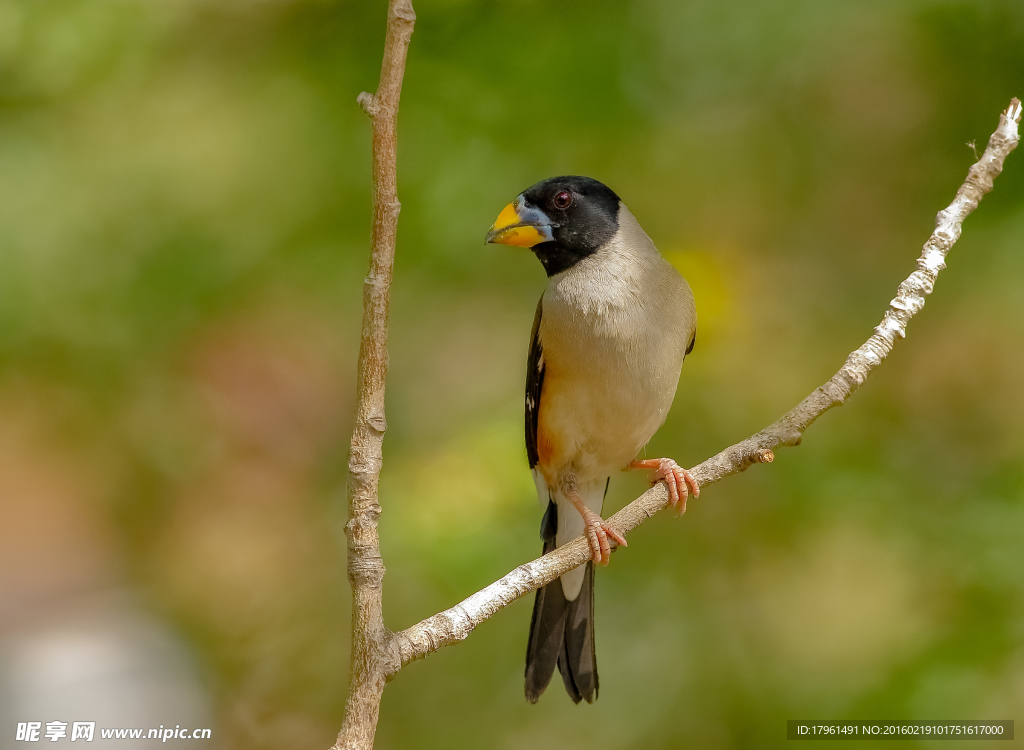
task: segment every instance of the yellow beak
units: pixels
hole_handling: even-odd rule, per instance
[[[501,212],[487,234],[486,242],[529,248],[544,242],[552,241],[552,228],[546,215],[538,209],[527,204],[520,195],[514,202],[507,205]]]

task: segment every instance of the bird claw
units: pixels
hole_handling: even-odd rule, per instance
[[[641,469],[656,469],[652,479],[652,485],[660,481],[665,481],[669,494],[669,505],[677,508],[680,515],[685,513],[687,499],[691,491],[694,497],[698,497],[700,491],[698,483],[689,471],[679,466],[674,460],[666,458],[635,461],[631,462],[630,468]]]
[[[614,541],[617,545],[628,546],[625,538],[605,521],[597,513],[592,513],[585,518],[585,532],[590,547],[592,561],[606,567],[610,561],[611,545],[609,538]]]

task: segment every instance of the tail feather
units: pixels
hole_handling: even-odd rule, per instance
[[[599,683],[596,662],[596,655],[594,637],[594,613],[593,609],[594,595],[594,571],[592,562],[587,562],[585,577],[578,598],[568,604],[564,631],[563,648],[558,660],[558,665],[567,692],[577,704],[582,698],[591,704],[597,698]]]
[[[525,677],[525,693],[528,701],[535,703],[549,684],[557,664],[567,692],[576,704],[585,698],[589,704],[596,700],[598,689],[593,623],[593,563],[588,562],[585,567],[584,581],[578,597],[571,601],[567,600],[561,582],[557,580],[537,590],[528,642]],[[555,503],[550,501],[541,528],[545,554],[553,550],[558,526],[558,509]]]
[[[534,605],[528,642],[525,677],[525,694],[529,703],[536,703],[550,682],[564,639],[565,616],[568,604],[557,580],[537,590]],[[543,555],[554,549],[557,526],[557,507],[550,499],[541,526],[541,535],[543,542]]]

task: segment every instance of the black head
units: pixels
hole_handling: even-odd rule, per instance
[[[562,272],[598,250],[614,236],[618,229],[619,197],[604,184],[591,178],[578,176],[562,176],[541,181],[524,191],[501,214],[488,234],[487,241],[530,247],[544,266],[549,276]]]

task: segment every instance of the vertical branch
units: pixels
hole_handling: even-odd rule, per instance
[[[407,51],[416,18],[410,0],[389,0],[386,36],[379,87],[376,94],[361,93],[357,100],[372,120],[373,211],[370,266],[363,293],[363,313],[355,421],[351,442],[348,484],[348,520],[346,525],[348,577],[353,591],[350,678],[344,721],[334,748],[368,750],[372,746],[386,674],[393,671],[390,639],[382,620],[382,584],[385,571],[379,548],[377,524],[381,510],[378,500],[378,484],[382,461],[382,445],[386,425],[384,395],[388,365],[387,332],[390,287],[400,206],[397,196],[397,118]]]

